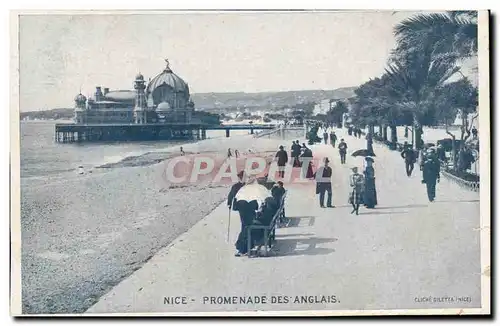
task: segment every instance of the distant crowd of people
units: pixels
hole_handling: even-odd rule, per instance
[[[316,180],[316,193],[319,197],[319,207],[324,208],[335,208],[333,202],[332,179],[333,173],[329,158],[325,158],[322,165],[314,173],[312,164],[313,152],[307,145],[296,140],[292,142],[290,149],[290,158],[284,146],[280,146],[275,155],[278,167],[279,177],[284,178],[286,165],[290,164],[294,167],[301,167],[304,161],[309,161],[305,178]],[[243,201],[239,202],[235,199],[239,189],[245,185],[241,174],[239,174],[240,181],[231,188],[227,203],[232,210],[236,210],[240,213],[241,229],[236,245],[237,252],[236,257],[246,254],[249,250],[246,237],[246,229],[251,225],[269,225],[281,202],[281,198],[285,193],[283,182],[277,181],[271,189],[271,194],[264,202],[261,207]],[[447,160],[443,146],[429,147],[418,151],[405,141],[401,153],[407,176],[411,177],[417,163],[422,174],[422,184],[426,185],[428,201],[433,202],[436,196],[436,184],[440,182],[440,167],[442,162]],[[373,154],[373,139],[369,132],[366,136],[366,152],[363,169],[360,173],[357,167],[352,167],[349,177],[350,191],[348,195],[349,201],[353,208],[350,214],[358,214],[360,205],[373,210],[378,204]],[[330,143],[333,147],[338,149],[341,164],[346,164],[346,160],[348,145],[342,137],[338,143],[338,138],[334,131],[327,132],[325,124],[323,135],[324,144]],[[361,129],[350,125],[348,129],[348,135],[358,138],[362,135]],[[256,242],[261,241],[263,236],[262,230],[253,230],[252,237]],[[472,128],[473,137],[477,138],[477,132]],[[228,157],[233,156],[228,149]]]

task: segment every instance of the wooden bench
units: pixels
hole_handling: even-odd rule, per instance
[[[252,257],[253,250],[252,235],[252,230],[263,230],[264,234],[263,241],[257,244],[257,250],[255,251],[258,256],[261,246],[265,246],[264,247],[265,256],[268,256],[268,253],[276,241],[275,238],[276,230],[279,226],[280,222],[283,218],[284,208],[287,192],[286,190],[281,199],[279,207],[277,211],[273,216],[272,220],[268,226],[264,225],[252,225],[247,228],[247,232],[248,258]]]

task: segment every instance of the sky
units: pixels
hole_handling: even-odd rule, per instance
[[[96,85],[113,89],[132,89],[135,76],[139,71],[149,80],[165,68],[165,58],[169,59],[171,69],[188,83],[191,93],[218,92],[249,92],[324,89],[357,86],[383,73],[391,50],[396,45],[392,29],[398,22],[416,13],[408,12],[366,12],[278,13],[274,12],[246,13],[239,12],[146,14],[21,15],[19,26],[20,111],[27,111],[63,107],[74,107],[73,99],[80,91],[87,96],[95,92]]]

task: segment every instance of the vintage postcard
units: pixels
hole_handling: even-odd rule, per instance
[[[19,315],[264,316],[289,316],[490,314],[490,196],[489,11],[231,11],[18,11],[11,14],[11,149],[11,314]]]

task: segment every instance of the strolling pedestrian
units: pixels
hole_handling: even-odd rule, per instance
[[[429,201],[432,202],[435,200],[436,194],[436,182],[440,182],[440,165],[438,159],[434,152],[434,149],[430,149],[428,154],[426,155],[424,159],[422,173],[423,171],[423,178],[422,183],[426,183],[426,188]]]
[[[325,158],[324,162],[324,166],[320,167],[314,175],[316,182],[316,194],[320,194],[319,195],[320,208],[324,208],[324,201],[325,193],[327,193],[327,200],[326,207],[333,208],[332,201],[332,183],[331,185],[332,170],[329,164],[329,159]]]
[[[300,145],[298,140],[296,140],[292,146],[293,162],[293,167],[299,167],[301,166],[299,158],[301,154],[301,145]]]
[[[327,145],[328,143],[328,136],[329,136],[326,130],[326,128],[323,134],[324,144]]]
[[[306,162],[307,164],[306,178],[309,179],[313,178],[314,176],[312,165],[312,161],[313,155],[312,151],[303,143],[302,146],[303,152],[301,156],[302,160],[301,165],[304,166],[302,163]]]
[[[180,153],[182,157],[183,155],[184,157],[185,153],[182,146],[180,148]]]
[[[365,207],[370,209],[374,208],[378,204],[377,199],[377,195],[375,181],[375,172],[373,166],[374,160],[370,157],[365,157],[366,165],[364,172],[363,171],[364,177],[364,181],[363,202]]]
[[[353,208],[350,214],[356,213],[357,216],[359,212],[359,206],[362,202],[364,182],[364,176],[358,172],[358,167],[351,167],[352,173],[350,176],[349,182],[351,189],[349,196],[349,201]]]
[[[331,144],[335,149],[336,140],[337,142],[337,137],[334,131],[331,131],[330,134],[330,140]]]
[[[227,158],[231,158],[233,156],[230,148],[228,148],[227,154]]]
[[[367,133],[366,138],[365,136],[367,143],[366,148],[369,155],[374,155],[373,148],[373,136],[371,132]]]
[[[404,160],[405,164],[405,168],[407,176],[410,177],[414,168],[414,164],[415,164],[417,159],[416,157],[416,153],[406,141],[404,142],[402,153],[401,151],[401,156]]]
[[[343,138],[342,138],[338,146],[340,156],[341,160],[341,164],[345,164],[346,163],[346,159],[347,149],[348,147]]]
[[[279,149],[275,156],[275,157],[277,160],[278,170],[279,176],[280,178],[284,178],[285,170],[285,166],[288,161],[288,156],[286,151],[285,151],[283,146],[279,146]]]

